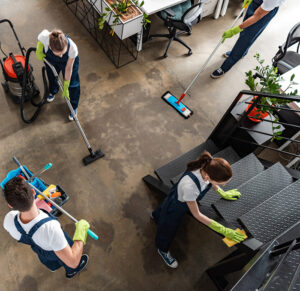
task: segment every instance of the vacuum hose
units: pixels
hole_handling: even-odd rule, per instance
[[[25,115],[24,109],[24,105],[26,93],[26,90],[28,85],[29,73],[31,74],[30,69],[29,71],[25,68],[28,68],[29,64],[30,53],[33,51],[36,51],[36,48],[30,47],[27,51],[25,59],[25,66],[22,83],[22,87],[21,106],[21,117],[24,122],[28,124],[33,122],[37,117],[42,107],[46,102],[49,94],[49,90],[46,75],[46,70],[45,66],[43,66],[42,71],[42,75],[44,87],[44,95],[41,101],[37,103],[33,100],[33,96],[31,96],[30,100],[32,105],[38,108],[36,110],[34,113],[31,118],[27,119]],[[32,82],[31,86],[34,86],[33,82]]]

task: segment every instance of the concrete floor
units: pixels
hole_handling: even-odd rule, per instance
[[[27,48],[35,46],[38,33],[45,28],[50,30],[57,27],[68,33],[77,44],[80,52],[80,71],[82,94],[79,110],[79,117],[92,145],[96,148],[100,147],[107,156],[85,168],[80,160],[88,153],[76,127],[67,120],[67,107],[58,95],[54,103],[46,105],[36,122],[26,126],[20,119],[18,107],[0,89],[0,159],[1,179],[15,166],[11,159],[15,155],[34,172],[50,161],[54,167],[43,176],[44,180],[61,185],[71,197],[65,208],[78,218],[86,218],[91,224],[91,228],[101,236],[98,242],[89,239],[84,251],[91,257],[87,269],[71,281],[65,279],[63,269],[51,274],[42,264],[27,246],[18,244],[0,227],[1,272],[0,276],[1,290],[172,290],[215,290],[204,273],[205,269],[229,253],[218,236],[188,217],[181,228],[172,248],[173,255],[178,258],[180,266],[177,270],[169,270],[157,255],[154,244],[155,226],[149,219],[150,212],[161,201],[142,183],[142,177],[168,161],[192,148],[205,140],[239,91],[246,88],[244,84],[244,72],[255,67],[254,53],[259,52],[269,63],[290,29],[298,20],[299,0],[289,0],[280,10],[277,16],[250,50],[248,55],[220,80],[210,80],[209,73],[220,65],[223,60],[221,54],[231,48],[235,39],[227,40],[191,90],[191,97],[186,97],[185,103],[193,109],[195,114],[189,120],[185,120],[160,100],[160,96],[167,90],[179,95],[211,52],[225,28],[232,22],[236,3],[231,1],[227,15],[217,20],[208,17],[195,27],[191,36],[183,37],[193,48],[193,56],[185,57],[186,49],[175,43],[171,47],[168,59],[160,59],[167,41],[159,39],[146,43],[136,62],[117,70],[91,37],[71,13],[61,0],[39,0],[16,1],[1,0],[0,19],[7,18],[12,21],[23,45]],[[1,43],[5,51],[17,51],[16,43],[6,25],[0,25]],[[60,222],[69,234],[73,235],[74,227],[67,217],[61,216]],[[152,33],[166,30],[158,18],[152,17]],[[32,58],[38,82],[41,86],[40,70],[41,64]],[[0,215],[2,219],[9,209],[3,201],[0,206]]]

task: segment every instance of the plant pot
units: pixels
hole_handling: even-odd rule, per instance
[[[252,121],[258,123],[262,121],[261,118],[262,119],[266,118],[269,114],[268,112],[264,112],[264,113],[260,111],[259,110],[257,107],[255,107],[248,113],[247,117]],[[245,111],[246,113],[250,107],[251,106],[253,101],[250,101],[250,103],[247,107]],[[255,99],[253,100],[257,99],[257,96],[254,96],[252,100]],[[260,119],[257,119],[257,117],[260,118]],[[253,117],[257,116],[256,117],[256,118]]]
[[[94,5],[100,13],[108,13],[104,8],[108,8],[111,10],[111,14],[107,16],[106,21],[112,28],[117,36],[122,40],[127,38],[137,33],[141,32],[143,25],[143,14],[140,9],[131,2],[134,7],[130,7],[127,14],[122,14],[119,20],[119,24],[113,25],[114,17],[111,15],[117,13],[113,9],[110,4],[115,2],[112,0],[97,0]]]

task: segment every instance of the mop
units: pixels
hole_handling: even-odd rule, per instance
[[[46,195],[33,185],[29,182],[30,178],[30,177],[27,172],[21,164],[16,157],[13,157],[13,161],[18,165],[25,176],[27,180],[28,185],[37,193],[43,196],[43,197],[60,211],[70,218],[73,222],[77,223],[79,221],[71,215],[61,207],[57,204],[51,199],[46,196]],[[88,235],[92,237],[93,239],[98,240],[98,236],[92,231],[89,228],[88,233]],[[35,176],[37,176],[36,174]]]
[[[179,99],[174,96],[170,91],[166,91],[162,96],[161,98],[165,101],[171,106],[182,116],[187,119],[188,118],[193,114],[193,113],[194,112],[181,102],[194,83],[197,79],[200,74],[205,68],[209,62],[212,57],[220,46],[224,41],[223,37],[217,45],[213,51],[209,56],[198,72],[181,95]],[[247,5],[245,5],[230,27],[231,28],[235,25],[238,20],[242,15],[247,7]]]
[[[70,102],[68,98],[64,97],[65,101],[66,101],[70,111],[81,134],[86,144],[89,151],[90,155],[86,156],[83,160],[84,165],[87,165],[104,156],[104,154],[100,149],[94,152],[91,147],[89,142],[83,130]],[[56,70],[53,65],[49,63],[46,58],[44,58],[44,62],[49,66],[53,73],[55,78],[58,83],[61,90],[62,92],[63,90],[63,85],[61,80],[58,75]]]

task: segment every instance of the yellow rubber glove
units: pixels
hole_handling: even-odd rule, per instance
[[[222,190],[224,189],[218,188],[218,190],[216,190],[216,194],[217,192],[223,199],[230,200],[236,200],[241,197],[241,193],[236,189],[229,190],[227,191]]]
[[[64,81],[64,86],[63,90],[62,97],[68,99],[70,102],[69,94],[69,90],[70,80],[66,81]]]
[[[235,35],[243,31],[244,30],[239,27],[239,26],[235,26],[235,27],[229,29],[224,32],[222,36],[223,40],[222,43],[224,42],[226,38],[230,38]]]
[[[243,7],[246,8],[251,4],[252,0],[244,0]]]
[[[244,235],[232,229],[224,227],[224,226],[213,220],[211,220],[209,227],[213,230],[238,243],[244,240]]]
[[[76,223],[75,222],[76,229],[73,237],[73,241],[79,240],[86,244],[86,242],[88,230],[90,227],[89,223],[86,220],[82,219],[81,220]]]
[[[38,60],[43,61],[45,60],[43,59],[47,56],[43,53],[44,46],[42,42],[38,41],[37,43],[36,50],[36,56]]]

